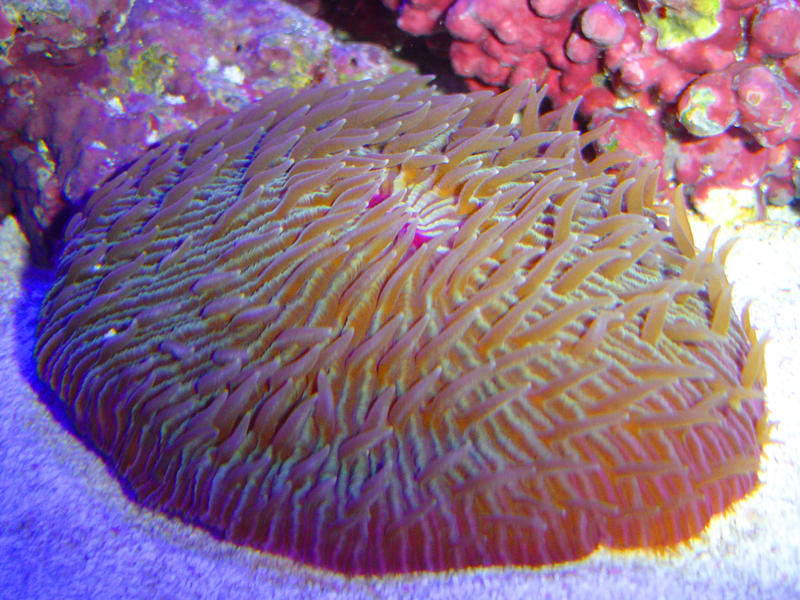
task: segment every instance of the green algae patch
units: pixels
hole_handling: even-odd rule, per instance
[[[657,0],[653,5],[651,10],[641,13],[646,24],[656,30],[658,34],[658,40],[657,44],[660,49],[672,49],[690,41],[708,38],[715,34],[720,28],[719,16],[721,9],[721,0]]]

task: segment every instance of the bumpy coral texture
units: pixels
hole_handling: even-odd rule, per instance
[[[610,0],[383,0],[384,4],[398,12],[398,26],[415,36],[445,31],[452,37],[450,56],[453,67],[475,89],[489,87],[502,89],[528,78],[548,86],[548,98],[557,106],[583,95],[582,116],[595,124],[603,120],[598,111],[639,112],[651,124],[636,131],[628,121],[625,134],[612,130],[600,145],[611,143],[633,150],[638,143],[652,143],[651,128],[661,129],[659,139],[645,156],[653,161],[665,153],[674,158],[664,165],[667,178],[694,188],[693,199],[699,204],[712,186],[757,187],[764,203],[785,204],[800,193],[800,173],[796,159],[800,152],[800,18],[799,0],[640,0],[633,2]],[[725,145],[736,160],[717,160],[708,147]],[[751,108],[751,101],[768,107]],[[671,168],[677,161],[683,168]]]
[[[583,160],[581,150],[599,133],[579,135],[571,129],[573,107],[540,115],[540,95],[521,85],[505,93],[437,96],[422,77],[403,76],[372,86],[317,87],[296,95],[282,89],[243,111],[171,137],[102,188],[70,225],[56,281],[43,306],[36,350],[40,374],[63,400],[78,430],[90,438],[144,503],[208,528],[226,539],[346,573],[379,573],[509,564],[539,565],[584,557],[600,544],[616,547],[671,546],[700,532],[711,517],[754,489],[765,430],[762,348],[747,320],[731,313],[731,291],[721,265],[729,246],[696,252],[680,201],[663,207],[654,202],[655,170],[630,167],[620,152]]]

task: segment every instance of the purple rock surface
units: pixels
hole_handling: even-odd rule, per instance
[[[339,41],[330,26],[279,0],[198,0],[192,3],[169,0],[155,2],[115,0],[74,1],[6,2],[0,12],[0,151],[0,218],[15,209],[36,261],[48,265],[70,207],[80,205],[99,183],[150,145],[176,131],[216,115],[231,112],[280,86],[303,87],[320,81],[339,82],[365,78],[379,79],[410,66],[393,59],[388,51],[375,45]]]

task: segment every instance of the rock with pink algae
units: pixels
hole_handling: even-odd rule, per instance
[[[800,93],[785,80],[774,74],[765,66],[754,66],[742,70],[733,80],[733,89],[738,100],[738,107],[741,114],[741,124],[763,147],[773,147],[792,139],[800,139]]]
[[[739,117],[738,99],[733,87],[734,74],[727,70],[702,75],[694,80],[683,92],[680,97],[677,108],[679,120],[690,133],[698,137],[705,137],[714,136],[722,133],[735,123]]]
[[[786,58],[800,53],[800,7],[795,0],[772,0],[760,4],[750,27],[753,50],[768,56],[779,58]]]
[[[409,68],[375,45],[338,42],[329,26],[278,0],[197,0],[188,11],[184,2],[169,0],[153,2],[110,0],[4,3],[0,15],[0,158],[0,217],[15,209],[37,262],[47,264],[70,207],[79,206],[100,182],[166,135],[216,115],[228,113],[280,86],[302,87],[318,81],[342,82],[367,77],[381,79],[395,71]]]
[[[688,183],[698,202],[711,185],[750,186],[769,182],[784,200],[788,188],[797,196],[796,178],[780,176],[767,162],[749,157],[763,148],[779,148],[772,155],[785,155],[789,168],[798,157],[791,151],[800,136],[798,93],[800,86],[800,0],[515,0],[382,0],[398,13],[398,26],[416,35],[450,32],[450,57],[455,71],[467,79],[468,87],[502,89],[527,78],[548,86],[548,97],[556,107],[583,95],[579,112],[582,122],[607,121],[613,114],[624,121],[629,135],[620,137],[619,146],[634,151],[655,141],[647,120],[664,133],[659,153],[668,156],[664,184]],[[749,150],[743,166],[736,161],[703,161],[695,155],[709,137],[720,136],[722,141],[740,138]],[[686,169],[670,168],[678,163],[695,164],[699,161],[705,165],[698,177],[685,177]]]
[[[617,8],[602,0],[591,5],[582,13],[580,21],[580,33],[589,41],[601,47],[611,46],[620,42],[624,36],[626,24]]]
[[[648,163],[661,163],[664,157],[664,148],[666,140],[666,132],[658,123],[648,118],[646,114],[641,111],[630,108],[617,110],[606,108],[600,108],[593,113],[590,129],[598,129],[606,125],[606,130],[595,143],[606,153],[621,148],[630,151]]]
[[[766,67],[759,65],[748,65],[740,62],[720,71],[701,76],[692,82],[681,95],[678,104],[678,118],[689,132],[698,137],[706,137],[720,134],[728,129],[734,123],[751,135],[761,147],[775,147],[800,137],[800,93],[789,82]]]

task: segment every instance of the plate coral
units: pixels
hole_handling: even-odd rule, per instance
[[[522,84],[502,94],[437,95],[422,76],[404,75],[376,84],[321,85],[296,94],[282,89],[241,111],[169,137],[100,189],[69,225],[56,280],[42,307],[36,353],[40,374],[63,400],[78,429],[106,457],[143,503],[202,526],[229,540],[344,573],[389,573],[489,565],[541,565],[584,557],[598,547],[664,547],[699,533],[711,518],[754,489],[765,431],[763,349],[746,316],[736,317],[722,263],[730,247],[695,249],[680,197],[663,205],[656,197],[658,165],[635,167],[624,153],[584,154],[599,131],[580,134],[573,130],[574,103],[553,113],[540,111],[541,94]]]

